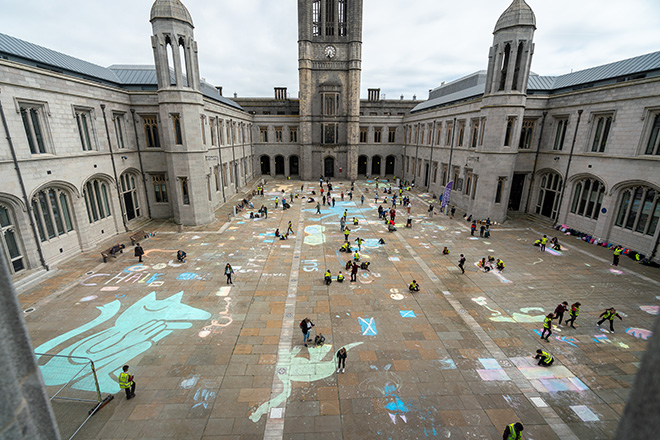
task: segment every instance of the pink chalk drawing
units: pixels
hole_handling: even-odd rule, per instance
[[[645,312],[652,315],[658,315],[660,312],[660,306],[640,306],[640,309]]]
[[[653,332],[649,330],[638,328],[631,327],[631,328],[626,329],[626,333],[637,338],[642,338],[640,339],[646,340],[652,336]]]

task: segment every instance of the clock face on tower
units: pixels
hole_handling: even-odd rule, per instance
[[[330,45],[329,45],[325,47],[324,52],[325,56],[328,58],[333,58],[336,54],[336,49],[334,46]]]

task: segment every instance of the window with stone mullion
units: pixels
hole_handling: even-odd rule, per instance
[[[650,155],[660,155],[660,113],[655,115],[654,120],[649,137],[649,140],[646,147],[645,154]]]

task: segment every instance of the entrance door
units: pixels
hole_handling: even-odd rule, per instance
[[[285,174],[285,170],[284,157],[282,156],[276,156],[275,159],[275,174],[278,175],[283,175]]]
[[[385,174],[388,175],[394,175],[395,163],[395,156],[391,155],[388,155],[386,159],[386,163]]]
[[[299,160],[298,156],[289,156],[289,161],[290,175],[297,176],[299,173]]]
[[[508,206],[508,210],[515,211],[520,211],[520,205],[523,193],[523,189],[525,180],[525,174],[514,174],[512,181],[512,186],[511,186],[509,202]]]
[[[358,175],[366,175],[367,173],[367,156],[365,155],[360,155],[358,158]]]
[[[381,168],[381,157],[379,156],[374,156],[372,159],[372,168],[371,172],[372,176],[380,176]]]
[[[425,164],[425,181],[424,186],[428,186],[429,184],[429,173],[430,175],[429,163]]]
[[[324,176],[327,177],[334,178],[334,175],[335,161],[333,157],[326,157],[324,160]]]
[[[135,211],[133,203],[132,194],[129,192],[123,194],[124,201],[126,212],[127,220],[129,221],[135,218]]]
[[[555,200],[556,193],[552,191],[546,191],[541,211],[541,215],[551,218],[553,213],[553,208]]]
[[[270,157],[267,155],[263,155],[260,159],[261,170],[261,174],[270,175]]]

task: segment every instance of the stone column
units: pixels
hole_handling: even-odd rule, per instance
[[[0,439],[42,439],[47,440],[60,438],[53,413],[48,399],[42,377],[39,371],[24,321],[22,312],[5,262],[4,255],[0,252],[0,314],[0,369],[3,373],[2,388],[3,402],[0,406]]]

